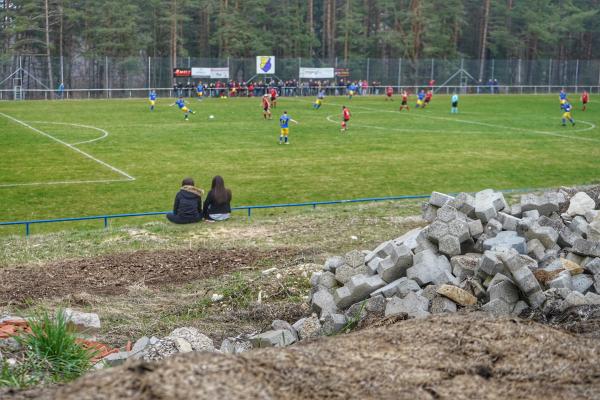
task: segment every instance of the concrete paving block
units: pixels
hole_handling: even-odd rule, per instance
[[[551,227],[547,226],[541,226],[537,223],[532,225],[530,229],[526,232],[525,236],[529,239],[537,239],[543,244],[545,248],[552,248],[557,242],[559,235],[557,231]]]
[[[286,329],[290,331],[297,341],[298,339],[298,334],[295,328],[290,324],[286,321],[282,320],[274,320],[271,324],[271,329],[273,330],[277,330]]]
[[[526,241],[524,237],[518,236],[516,232],[512,231],[502,231],[492,238],[486,239],[483,243],[483,250],[513,249],[522,254],[527,254],[527,250]]]
[[[432,205],[428,203],[423,203],[422,206],[422,218],[428,222],[430,223],[434,221],[437,217],[437,213],[438,207]]]
[[[570,199],[569,206],[567,210],[567,214],[571,216],[580,215],[585,216],[586,212],[594,209],[596,204],[594,200],[588,195],[584,192],[579,192]]]
[[[410,292],[405,298],[394,297],[387,303],[385,311],[385,317],[406,313],[409,317],[418,318],[423,318],[431,315],[428,311],[429,304],[429,300],[412,292]]]
[[[502,231],[502,223],[498,220],[494,218],[493,218],[488,221],[484,228],[484,232],[487,236],[488,238],[492,238],[496,237],[496,235]]]
[[[347,320],[344,314],[327,314],[322,320],[322,330],[323,334],[329,336],[337,333],[341,331],[347,325]]]
[[[587,292],[584,297],[587,303],[587,304],[596,305],[600,305],[600,295],[597,294],[592,292]]]
[[[430,204],[437,207],[441,207],[445,205],[448,201],[454,200],[454,197],[453,197],[449,195],[434,191],[431,194],[429,201]]]
[[[583,256],[600,257],[600,242],[591,241],[583,239],[577,238],[572,247],[572,252]]]
[[[350,280],[352,276],[356,275],[357,273],[354,268],[346,264],[344,264],[336,269],[335,272],[335,277],[338,282],[343,285],[344,285]]]
[[[391,282],[406,275],[406,271],[413,263],[413,255],[411,251],[407,246],[402,245],[394,249],[394,253],[381,260],[378,264],[377,272],[385,282]]]
[[[542,291],[540,290],[541,291],[536,291],[532,293],[527,296],[527,300],[531,308],[537,309],[541,307],[544,303],[546,301],[546,297]]]
[[[475,218],[475,199],[472,195],[463,192],[457,195],[454,200],[450,201],[448,204],[452,206],[460,212],[465,215],[471,218]]]
[[[370,294],[380,288],[384,287],[386,283],[380,276],[376,275],[371,276],[361,275],[357,275],[352,277],[345,287],[346,287],[350,290],[353,303],[363,300],[369,297]]]
[[[519,300],[515,305],[511,313],[514,315],[518,316],[525,310],[529,308],[529,306],[525,301],[521,300]]]
[[[470,239],[470,232],[468,224],[465,220],[462,220],[458,218],[448,223],[448,234],[457,237],[460,243],[462,243],[469,239]]]
[[[383,259],[391,254],[395,253],[395,248],[396,246],[393,241],[387,241],[382,243],[378,246],[365,257],[365,263],[369,263],[372,259],[378,258]]]
[[[600,241],[600,220],[596,220],[588,224],[587,240],[597,241]]]
[[[593,275],[598,274],[600,273],[600,258],[592,258],[591,261],[587,262],[584,267],[586,271]]]
[[[337,285],[337,281],[334,273],[333,273],[329,271],[324,271],[318,276],[317,281],[317,285],[328,289],[332,289],[336,287]]]
[[[523,211],[537,210],[540,215],[549,215],[559,210],[559,199],[556,192],[546,192],[541,195],[531,194],[521,195],[521,207]]]
[[[424,228],[416,228],[407,232],[401,236],[393,240],[394,244],[397,246],[404,245],[408,247],[409,249],[413,250],[418,246],[417,238],[423,229]]]
[[[468,221],[469,234],[474,238],[478,238],[483,232],[484,234],[484,228],[482,223],[480,219],[476,219],[474,220]]]
[[[490,300],[500,299],[509,304],[515,304],[519,299],[519,289],[511,282],[507,280],[504,280],[492,286],[488,287],[488,291]]]
[[[516,231],[517,229],[517,225],[520,219],[513,216],[509,214],[503,212],[499,212],[497,218],[501,223],[502,225],[502,229],[510,231]]]
[[[537,220],[540,218],[540,214],[538,210],[536,209],[531,209],[533,210],[523,211],[522,214],[523,218],[527,218],[535,220]],[[521,208],[522,210],[522,205]]]
[[[478,269],[490,276],[494,276],[498,273],[504,269],[504,265],[502,261],[498,257],[496,252],[488,250],[484,252],[479,265]]]
[[[453,256],[461,254],[461,243],[458,237],[446,235],[439,241],[438,246],[440,252],[449,256]]]
[[[584,305],[588,304],[587,300],[584,295],[578,292],[574,291],[570,293],[569,294],[562,303],[560,307],[560,311],[564,311],[572,307]]]
[[[294,343],[296,340],[292,334],[289,330],[282,329],[280,330],[272,330],[262,333],[253,336],[249,338],[250,341],[255,348],[275,347],[285,347]]]
[[[304,340],[321,336],[322,332],[322,327],[319,318],[315,315],[305,318],[303,318],[296,322],[292,326],[297,332],[299,340]]]
[[[453,207],[448,205],[445,205],[437,210],[437,219],[443,222],[447,223],[456,219],[459,217],[458,211]]]
[[[106,363],[108,365],[112,367],[120,365],[124,363],[128,358],[132,356],[131,352],[124,351],[120,351],[120,352],[110,354],[103,358],[102,361]]]
[[[585,274],[579,274],[572,277],[571,280],[572,289],[580,293],[584,294],[594,285],[594,280],[592,276]]]
[[[569,225],[569,229],[576,234],[582,237],[583,238],[588,239],[589,224],[588,223],[583,216],[575,216]]]
[[[353,268],[357,268],[365,264],[365,255],[361,252],[357,250],[352,250],[344,255],[344,257],[346,264],[347,264]]]
[[[526,267],[522,267],[516,271],[512,271],[513,278],[516,284],[519,288],[524,294],[528,295],[534,292],[542,290],[540,285],[530,269]]]
[[[467,253],[469,254],[455,256],[451,258],[450,263],[451,261],[452,271],[453,275],[457,277],[460,282],[465,279],[469,276],[474,276],[476,271],[480,264],[483,257],[483,255],[476,253]]]
[[[482,221],[483,223],[487,223],[490,219],[497,217],[497,210],[494,203],[496,196],[492,189],[487,189],[476,193],[475,198],[475,213],[476,217]]]
[[[431,313],[434,314],[449,313],[453,313],[457,311],[457,304],[448,298],[441,296],[436,296],[431,302]]]
[[[507,303],[500,299],[495,299],[483,305],[481,308],[482,311],[490,313],[495,316],[509,315],[511,313],[514,306]]]
[[[528,255],[536,260],[540,261],[544,258],[546,249],[545,248],[541,242],[537,239],[532,239],[527,242]]]
[[[334,256],[327,259],[324,265],[324,271],[329,271],[335,273],[336,269],[341,266],[345,264],[345,261],[343,257],[338,256]]]
[[[522,218],[523,214],[522,209],[520,204],[513,204],[510,208],[510,214],[515,217],[518,218]]]
[[[348,287],[344,286],[335,290],[333,295],[334,301],[338,309],[345,309],[353,303],[352,293]]]
[[[313,311],[317,313],[321,316],[325,314],[331,313],[335,313],[337,310],[336,302],[333,295],[329,291],[322,289],[315,293],[312,297],[312,302],[311,307]]]

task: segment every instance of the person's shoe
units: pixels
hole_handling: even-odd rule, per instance
[[[289,142],[285,142],[286,145],[289,145],[291,143]]]

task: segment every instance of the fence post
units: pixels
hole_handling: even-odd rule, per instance
[[[30,224],[28,223],[25,224],[26,228],[26,237],[29,237],[30,235]]]
[[[550,57],[549,61],[548,78],[548,93],[551,93],[552,79],[551,81],[552,69],[552,60]]]
[[[105,81],[106,97],[108,100],[109,96],[109,92],[108,73],[108,58],[109,57],[105,56]]]
[[[251,220],[251,210],[250,206],[247,210],[248,216],[248,220]]]
[[[433,81],[434,79],[434,60],[435,59],[431,58],[431,73],[430,80]]]
[[[151,86],[151,58],[149,55],[148,60],[148,91],[150,90]]]
[[[107,229],[108,229],[108,217],[104,217],[104,228]]]
[[[402,63],[402,58],[399,58],[398,61],[398,88],[399,90],[401,85],[401,81]],[[600,80],[600,75],[599,78]]]
[[[575,83],[575,91],[578,92],[578,84],[579,66],[579,59],[577,59],[576,62]]]

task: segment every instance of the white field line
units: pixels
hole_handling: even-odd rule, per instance
[[[126,179],[108,179],[106,180],[93,180],[71,181],[60,181],[40,182],[26,183],[4,184],[0,184],[0,188],[13,187],[32,186],[55,185],[77,184],[100,183],[123,182],[128,182],[132,180]]]
[[[413,112],[409,115],[422,118],[447,121],[459,123],[464,123],[489,127],[505,129],[527,133],[558,137],[584,141],[600,142],[600,139],[584,137],[580,137],[558,133],[559,132],[532,130],[524,128],[506,126],[476,121],[473,121],[456,118],[430,116],[421,114],[417,112]],[[588,125],[587,128],[572,130],[569,131],[575,133],[589,131],[595,129],[596,125],[590,122],[581,120],[577,120],[576,122]],[[352,106],[355,108],[367,110],[372,112],[391,113],[398,113],[397,111],[385,110],[380,110],[368,107],[360,106]],[[355,126],[359,126],[378,129],[391,129],[387,128],[352,124]],[[342,107],[342,104],[331,103],[325,104],[326,105]],[[332,121],[329,117],[325,118],[330,122],[338,123],[336,121]],[[297,99],[297,101],[308,102],[308,101]]]
[[[25,186],[30,185],[58,184],[83,183],[109,182],[122,181],[135,181],[134,177],[119,169],[79,149],[73,145],[65,142],[24,122],[1,112],[0,115],[12,121],[28,128],[46,137],[59,143],[93,161],[102,165],[126,178],[127,179],[115,180],[85,181],[74,181],[54,182],[44,183],[18,184],[6,184],[0,185],[0,187]]]
[[[101,132],[103,135],[91,140],[83,141],[70,144],[74,146],[83,144],[90,143],[103,139],[109,136],[109,132],[103,129],[94,126],[72,123],[56,122],[44,121],[29,121],[30,123],[47,124],[70,126],[85,128],[95,130]]]

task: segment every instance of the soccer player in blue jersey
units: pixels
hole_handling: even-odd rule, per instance
[[[421,89],[418,94],[417,97],[418,97],[416,105],[416,108],[420,108],[418,107],[424,108],[424,100],[426,95],[424,90],[422,89]]]
[[[323,100],[325,96],[325,94],[324,90],[321,90],[318,94],[316,99],[314,103],[313,104],[313,108],[317,110],[320,109]]]
[[[195,114],[195,112],[190,109],[186,106],[185,102],[182,96],[180,96],[176,102],[170,105],[170,106],[177,105],[179,109],[183,112],[184,112],[184,120],[188,121],[189,114]]]
[[[569,102],[565,100],[565,101],[561,106],[561,107],[564,112],[563,111],[562,122],[562,126],[566,126],[566,121],[568,120],[571,122],[572,126],[575,126],[575,122],[571,115],[572,107]]]
[[[352,82],[352,83],[348,85],[347,90],[347,91],[349,99],[350,101],[354,95],[355,94],[357,89],[357,85],[356,84]]]
[[[287,111],[284,111],[282,116],[281,116],[279,121],[281,130],[279,140],[279,144],[282,144],[284,141],[286,145],[289,144],[288,136],[289,134],[289,123],[290,121],[296,123],[294,124],[298,124],[298,122],[292,119],[287,113]]]
[[[196,91],[198,100],[202,100],[202,99],[204,95],[204,85],[200,82],[199,82],[196,88]]]
[[[451,114],[458,113],[458,105],[459,97],[457,94],[453,94],[451,98]]]
[[[149,95],[150,111],[152,111],[154,110],[157,97],[156,92],[153,90],[152,89]]]
[[[564,89],[561,89],[560,93],[559,94],[559,99],[561,110],[566,102],[568,102],[567,95],[567,94]]]

